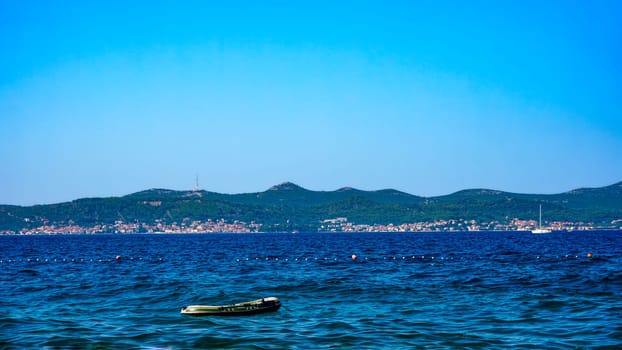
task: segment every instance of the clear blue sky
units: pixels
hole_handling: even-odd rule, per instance
[[[313,190],[332,190],[345,186],[369,190],[392,188],[422,196],[445,195],[464,188],[486,188],[525,193],[556,193],[580,187],[604,186],[622,180],[622,1],[311,1],[299,4],[291,1],[100,1],[6,1],[0,3],[0,203],[26,205],[60,202],[83,197],[119,196],[150,188],[191,189],[198,173],[201,189],[225,193],[257,192],[288,180]]]

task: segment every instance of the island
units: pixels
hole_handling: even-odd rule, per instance
[[[530,231],[538,226],[538,211],[541,204],[543,210],[543,224],[550,229],[560,231],[606,229],[622,229],[622,182],[599,188],[582,188],[558,194],[521,194],[485,189],[464,190],[446,196],[422,197],[390,189],[374,191],[365,191],[347,187],[332,191],[313,191],[287,181],[262,192],[238,194],[225,194],[200,190],[178,191],[163,189],[151,189],[120,197],[98,198],[85,198],[63,203],[31,206],[0,205],[0,234],[84,234],[107,233],[215,233],[225,232],[246,233],[275,232],[423,232],[466,231]]]

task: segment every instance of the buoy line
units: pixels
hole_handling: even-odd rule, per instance
[[[160,257],[152,259],[147,259],[140,257],[136,258],[130,257],[115,256],[110,258],[101,258],[103,257],[95,258],[76,257],[66,258],[53,257],[43,258],[36,257],[24,258],[0,258],[0,264],[17,263],[29,263],[33,264],[54,263],[86,263],[93,262],[106,263],[124,260],[135,261],[145,261],[160,262],[164,261],[164,257]]]
[[[339,256],[264,256],[233,258],[236,263],[266,262],[271,263],[303,263],[314,262],[323,263],[346,262],[354,263],[391,262],[434,262],[438,263],[455,262],[462,262],[474,260],[493,260],[501,262],[505,260],[510,261],[502,256],[472,256],[474,255],[460,256],[453,255],[445,256],[428,255],[422,254],[396,255],[363,256],[356,254]],[[100,263],[125,262],[161,262],[165,261],[165,257],[146,258],[129,256],[116,255],[108,257],[30,257],[18,258],[8,257],[0,258],[0,264],[26,263],[33,264],[68,263],[91,263],[96,262]],[[561,261],[568,260],[588,259],[586,260],[599,259],[598,255],[591,252],[587,252],[583,254],[571,254],[547,256],[548,255],[529,255],[533,261],[545,261],[549,262],[557,260]],[[219,257],[213,261],[223,261]],[[208,256],[205,260],[212,260]]]

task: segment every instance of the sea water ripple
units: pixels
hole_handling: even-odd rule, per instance
[[[151,348],[247,348],[251,349],[364,348],[616,348],[622,346],[622,231],[556,233],[538,236],[522,232],[437,233],[347,233],[155,235],[0,236],[0,349],[38,348],[95,348],[102,349]],[[280,297],[283,307],[275,313],[235,318],[196,318],[180,315],[180,307],[191,304],[222,304],[269,296]]]

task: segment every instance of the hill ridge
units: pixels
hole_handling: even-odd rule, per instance
[[[501,227],[514,219],[529,220],[536,218],[539,204],[543,204],[545,221],[578,222],[589,222],[601,225],[611,225],[622,219],[622,182],[598,188],[582,189],[555,194],[519,194],[481,188],[464,190],[443,196],[421,197],[392,189],[369,191],[345,187],[330,191],[319,191],[309,190],[291,182],[283,182],[262,192],[235,194],[224,194],[202,190],[179,191],[159,188],[154,188],[118,197],[96,198],[84,198],[62,203],[26,207],[22,206],[0,205],[0,232],[55,226],[112,226],[120,223],[167,224],[224,220],[228,222],[255,222],[265,230],[316,230],[321,228],[324,220],[347,217],[351,222],[362,224],[401,224],[405,223],[468,220],[480,222],[498,223]]]

